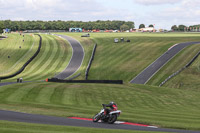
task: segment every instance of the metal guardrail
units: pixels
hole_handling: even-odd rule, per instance
[[[85,75],[85,80],[88,80],[88,75],[92,62],[93,61],[96,50],[97,44],[95,44],[93,50],[91,57],[86,70]]]
[[[188,67],[197,59],[200,54],[200,50],[193,58],[193,59],[182,68],[177,71],[164,80],[159,86],[160,88],[162,86],[172,78],[177,75],[181,72]]]

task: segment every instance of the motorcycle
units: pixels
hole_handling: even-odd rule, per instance
[[[98,122],[100,120],[103,122],[109,122],[107,123],[112,124],[117,120],[117,116],[118,118],[121,112],[121,110],[113,111],[109,112],[109,114],[105,115],[104,114],[105,108],[103,104],[103,109],[100,109],[102,110],[93,117],[93,122]]]

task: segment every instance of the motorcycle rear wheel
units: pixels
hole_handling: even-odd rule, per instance
[[[109,119],[108,118],[108,122],[109,124],[113,124],[117,119],[117,115],[111,115]]]

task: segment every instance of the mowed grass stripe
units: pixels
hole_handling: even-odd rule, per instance
[[[73,133],[95,133],[123,133],[156,133],[154,132],[147,131],[143,131],[125,130],[108,129],[94,128],[81,127],[63,126],[50,125],[44,124],[36,124],[30,123],[16,122],[4,121],[0,121],[0,132],[5,133],[41,133],[64,133],[68,132]],[[167,133],[165,132],[156,132],[159,133]]]
[[[56,88],[53,88],[45,89],[44,85],[43,88],[38,95],[35,101],[39,103],[43,103],[50,104],[51,103],[50,98],[53,94],[55,89]]]
[[[200,44],[197,44],[189,46],[184,49],[177,55],[165,66],[147,83],[153,85],[158,85],[163,81],[169,76],[180,69],[184,66],[193,58],[195,54],[199,52],[200,48]],[[176,65],[176,67],[173,66]]]
[[[27,93],[37,85],[26,85],[22,87],[20,87],[22,88],[15,91],[15,92],[8,96],[7,97],[5,100],[11,102],[23,102],[22,98],[23,100],[23,96],[24,97],[29,94]]]
[[[4,43],[2,42],[0,42],[0,45],[6,47],[6,45],[11,46],[11,48],[8,48],[8,47],[1,50],[0,49],[0,53],[6,52],[7,55],[2,56],[0,60],[1,61],[1,65],[0,66],[1,70],[0,74],[1,76],[5,76],[13,73],[20,69],[23,64],[34,54],[38,46],[34,45],[34,47],[31,49],[32,45],[33,45],[33,43],[37,42],[38,37],[34,37],[29,35],[25,35],[24,39],[24,43],[22,40],[23,37],[22,36],[18,37],[20,35],[16,34],[12,34],[8,36],[10,37],[6,39],[8,41]],[[28,53],[27,56],[24,57],[24,55],[29,51],[29,55]],[[9,69],[14,66],[15,64],[15,67],[10,70]],[[21,48],[18,47],[21,46]],[[7,57],[10,56],[10,58]],[[12,54],[9,53],[11,52]],[[30,52],[30,48],[31,50]],[[21,62],[18,62],[19,61]]]
[[[15,79],[21,77],[23,77],[26,81],[27,77],[31,76],[35,72],[40,69],[40,65],[41,66],[44,64],[46,56],[48,58],[47,56],[51,56],[50,55],[50,54],[48,55],[48,51],[50,50],[50,46],[48,46],[48,42],[47,42],[45,37],[43,37],[42,46],[40,52],[36,58],[32,61],[22,73],[23,74],[19,74],[21,75],[14,77],[16,78],[12,78]]]
[[[7,63],[10,63],[15,64],[16,58],[18,58],[18,60],[23,57],[24,54],[29,50],[32,45],[33,41],[33,37],[31,37],[28,35],[24,37],[27,38],[23,40],[25,40],[23,43],[22,38],[22,36],[20,39],[20,36],[18,40],[17,38],[15,43],[17,43],[14,45],[17,45],[13,47],[15,48],[11,47],[11,49],[9,49],[8,48],[9,52],[13,52],[11,53],[12,55],[9,54],[11,60],[7,60]],[[22,63],[26,61],[27,60],[26,58],[22,60],[24,60]],[[20,67],[15,67],[15,69],[17,69]],[[14,44],[8,44],[12,46]],[[21,46],[21,49],[19,49],[19,46]],[[30,57],[30,56],[31,55],[27,56]],[[18,36],[17,34],[16,36]],[[6,64],[5,66],[7,66]]]
[[[37,72],[33,72],[35,73],[31,75],[33,76],[27,77],[30,79],[35,80],[35,78],[39,78],[40,78],[40,77],[39,73],[43,72],[43,73],[42,75],[47,73],[48,69],[49,71],[51,66],[52,67],[55,62],[55,61],[57,58],[56,54],[57,56],[58,54],[58,46],[55,42],[53,38],[49,38],[48,36],[48,40],[50,40],[50,41],[49,45],[53,47],[50,49],[51,54],[49,54],[51,55],[47,57],[49,58],[45,58],[45,64],[43,61],[43,64]],[[37,74],[37,77],[36,76]]]
[[[164,88],[160,91],[158,87],[135,85],[116,85],[86,84],[73,84],[39,83],[33,87],[30,85],[35,85],[35,83],[28,83],[23,86],[19,84],[11,86],[5,86],[1,88],[8,88],[3,90],[4,94],[8,93],[5,98],[0,92],[0,105],[6,109],[6,105],[1,105],[4,103],[13,104],[13,110],[21,108],[32,113],[36,113],[49,114],[59,116],[68,116],[91,117],[96,113],[102,108],[101,103],[107,103],[110,101],[115,101],[118,105],[119,109],[123,112],[119,119],[119,120],[135,122],[154,125],[160,125],[163,127],[173,127],[193,129],[199,129],[200,118],[200,114],[199,110],[200,106],[199,95],[200,92],[191,90],[184,90]],[[23,93],[23,98],[18,99],[17,95],[24,91],[27,91]],[[7,98],[11,99],[7,101],[4,100]],[[9,104],[7,108],[11,108]],[[16,100],[16,102],[11,102]]]
[[[43,55],[43,59],[41,60],[42,59],[38,59],[41,61],[35,69],[31,72],[33,74],[29,74],[31,75],[26,77],[28,79],[26,80],[33,79],[35,76],[36,78],[40,75],[37,75],[42,72],[45,73],[45,71],[44,71],[48,66],[51,62],[53,58],[55,55],[55,53],[57,50],[57,48],[49,37],[48,36],[44,38],[46,39],[44,40],[48,40],[45,44],[47,48],[49,47],[48,51],[45,51],[45,53],[47,54]],[[54,51],[55,48],[55,52]]]
[[[72,55],[72,50],[67,42],[60,38],[50,35],[48,35],[42,34],[42,38],[43,38],[41,50],[37,57],[29,64],[22,74],[19,75],[11,79],[5,81],[12,81],[17,79],[18,78],[23,77],[24,80],[34,81],[35,80],[45,80],[46,78],[50,78],[54,76],[56,72],[57,73],[60,72],[67,66]],[[39,43],[39,39],[38,42],[36,43]]]
[[[70,58],[69,59],[70,55],[70,49],[68,49],[67,44],[64,40],[62,40],[56,36],[54,38],[56,45],[57,43],[58,49],[56,55],[55,57],[54,55],[54,58],[51,63],[53,65],[49,65],[52,67],[46,69],[45,74],[41,75],[40,77],[41,79],[50,78],[54,76],[56,72],[57,73],[58,73],[62,71],[62,69],[66,67]],[[64,61],[61,61],[62,60]]]
[[[184,34],[152,34],[144,33],[140,34],[134,33],[122,33],[118,34],[112,33],[91,33],[91,39],[97,42],[98,46],[93,63],[92,64],[89,74],[89,79],[111,79],[115,80],[118,79],[122,79],[126,83],[128,82],[136,76],[149,65],[165,52],[173,45],[177,43],[194,41],[198,41],[198,35]],[[120,38],[122,37],[126,39],[130,39],[131,41],[130,43],[124,42],[114,43],[113,40],[115,38]]]
[[[194,61],[190,67],[189,65],[189,67],[167,82],[164,86],[168,86],[174,88],[178,88],[185,89],[183,88],[187,89],[186,88],[190,89],[194,89],[198,90],[200,87],[200,82],[199,78],[200,74],[200,56],[196,59],[195,63]],[[194,53],[197,52],[198,48],[196,48],[192,53],[191,56],[193,56],[192,54],[196,54]]]
[[[98,57],[98,50],[95,56],[95,60],[97,58],[100,60],[98,61],[94,60],[94,64],[97,62],[101,62],[100,68],[99,69],[105,73],[107,73],[107,76],[103,78],[108,79],[123,79],[127,77],[127,75],[130,75],[130,80],[133,75],[129,74],[129,72],[128,72],[131,68],[132,69],[131,65],[128,71],[127,69],[122,69],[125,64],[126,66],[128,62],[129,65],[133,64],[133,68],[137,63],[130,63],[134,61],[136,57],[147,54],[148,53],[155,54],[157,53],[157,49],[153,50],[150,48],[145,51],[144,50],[147,44],[151,46],[151,47],[155,47],[155,42],[151,42],[151,41],[146,44],[144,43],[143,42],[136,52],[135,49],[137,48],[134,44],[131,48],[129,45],[125,44],[119,44],[121,45],[116,44],[116,46],[112,46],[116,48],[113,50],[110,48],[104,48],[107,49],[100,54],[103,54],[105,56]],[[149,59],[149,56],[147,56],[143,57],[148,59],[143,59],[149,62],[149,65],[153,60],[154,59]],[[98,72],[97,70],[97,74],[94,74],[95,77],[98,77],[100,74],[99,70]],[[107,67],[112,67],[113,69],[111,70]],[[125,53],[129,54],[128,55],[128,56],[124,54]],[[144,66],[141,70],[142,70],[146,67]],[[125,71],[122,73],[121,73],[123,70]],[[127,72],[126,75],[124,72],[125,72]],[[114,64],[113,66],[111,65]],[[93,78],[92,76],[91,79]],[[106,57],[108,58],[105,58]],[[92,73],[92,70],[91,71]],[[120,70],[122,71],[119,71]],[[120,74],[122,75],[119,75]]]
[[[64,88],[59,88],[59,85],[58,87],[54,89],[54,94],[53,92],[50,99],[51,103],[56,104],[62,104],[62,99],[64,91]]]

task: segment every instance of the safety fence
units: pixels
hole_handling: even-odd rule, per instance
[[[182,68],[177,71],[164,80],[159,86],[160,88],[162,86],[172,78],[177,75],[181,72],[188,67],[197,59],[200,54],[200,50],[193,58],[193,59]]]
[[[93,49],[92,54],[87,67],[85,74],[85,80],[88,80],[88,75],[92,62],[94,58],[95,52],[96,52],[97,44],[95,44]]]
[[[42,33],[55,32],[67,32],[64,30],[27,30],[23,32],[26,33]]]
[[[32,60],[39,54],[42,44],[42,37],[38,34],[34,34],[37,35],[41,38],[40,39],[39,46],[35,54],[21,67],[18,71],[13,74],[6,76],[0,77],[0,80],[11,78],[21,73],[22,71],[23,73],[23,71]]]
[[[123,80],[63,80],[55,78],[51,78],[53,79],[49,79],[45,80],[48,82],[52,82],[67,83],[95,83],[110,84],[123,84]]]

